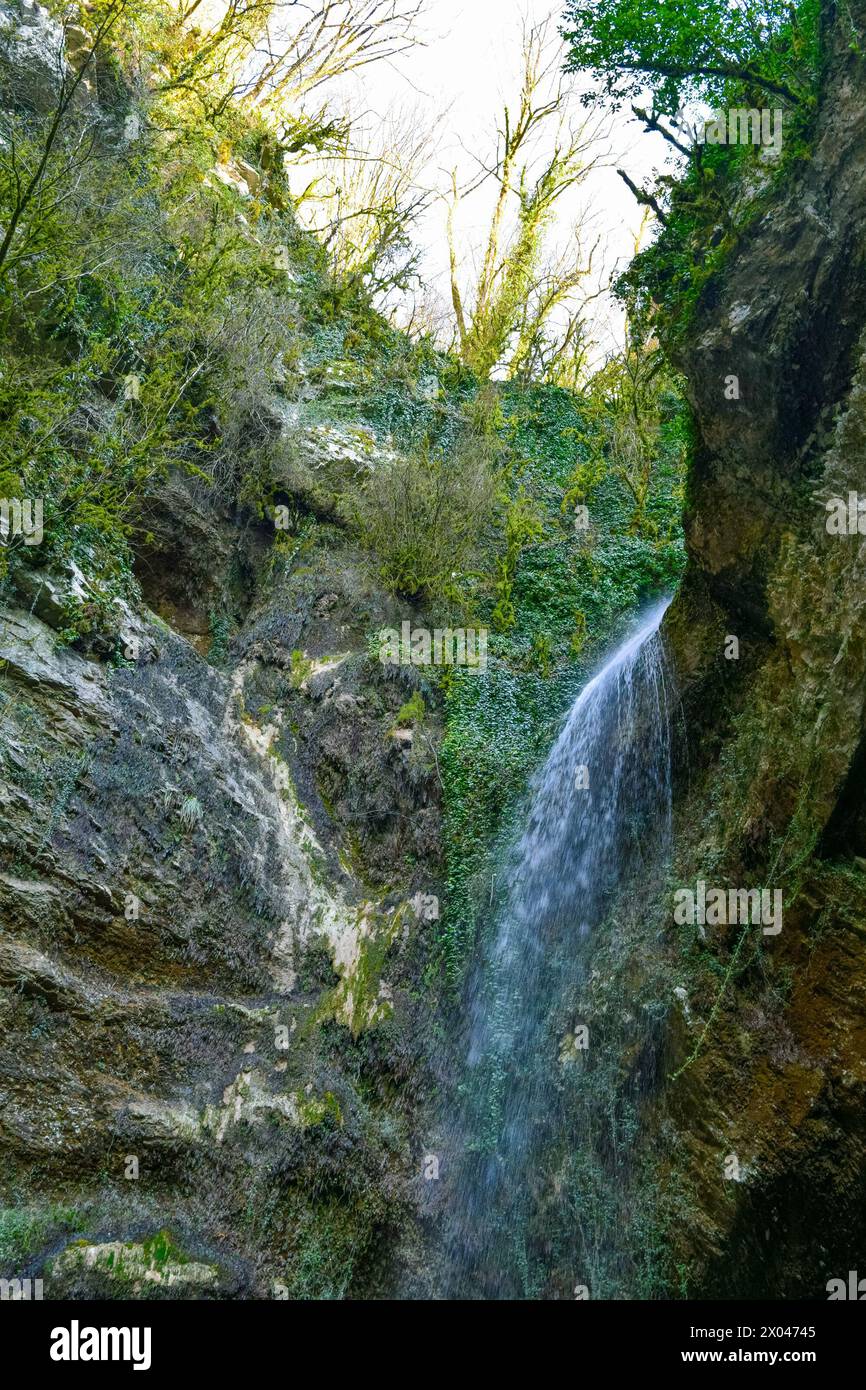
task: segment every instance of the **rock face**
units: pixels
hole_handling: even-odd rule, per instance
[[[279,535],[233,493],[172,474],[145,501],[135,573],[144,599],[134,612],[74,565],[62,574],[42,570],[37,552],[0,587],[0,1277],[42,1277],[47,1296],[337,1297],[384,1294],[414,1277],[423,1286],[417,1194],[425,1137],[433,991],[420,989],[435,932],[441,886],[437,693],[415,674],[380,664],[374,634],[418,616],[380,592],[372,563],[333,526],[335,473],[351,477],[378,459],[371,432],[358,423],[293,432],[293,409],[280,396],[286,367],[278,353],[262,367],[273,395],[259,429],[242,420],[249,450],[272,446],[283,428],[296,442],[276,483],[296,529]],[[40,116],[53,110],[64,70],[79,70],[92,42],[84,29],[62,29],[30,0],[0,3],[2,103]],[[142,127],[135,103],[100,104],[95,72],[78,90],[103,140],[134,140]],[[260,190],[261,174],[235,158],[207,176],[245,196]],[[404,705],[425,715],[407,743],[393,737]],[[293,279],[287,248],[279,246],[278,269]]]
[[[689,1009],[674,1003],[671,1055],[677,1077],[665,1090],[667,1172],[677,1169],[684,1194],[674,1247],[694,1273],[692,1293],[824,1297],[826,1281],[854,1267],[866,1244],[866,1011],[866,828],[862,778],[866,755],[866,645],[862,622],[866,535],[829,533],[827,501],[866,488],[866,71],[847,25],[866,26],[866,4],[848,7],[828,7],[825,73],[811,155],[787,167],[698,305],[687,342],[677,348],[694,410],[697,437],[686,521],[690,568],[666,629],[677,663],[690,735],[689,779],[681,778],[679,882],[781,888],[785,897],[784,927],[777,939],[739,941],[737,926],[713,930],[686,955]],[[737,1158],[738,1182],[724,1175],[728,1157]],[[732,376],[738,381],[739,399],[725,397]]]
[[[0,52],[29,106],[38,113],[47,113],[54,107],[65,64],[63,27],[49,13],[47,9],[32,0],[5,0],[0,6]]]
[[[61,643],[63,578],[27,572],[15,603],[0,614],[0,1116],[3,1204],[38,1209],[40,1240],[7,1259],[4,1274],[39,1268],[66,1232],[84,1244],[44,1268],[47,1288],[103,1291],[117,1243],[147,1240],[167,1226],[186,1253],[165,1279],[129,1255],[124,1266],[147,1296],[254,1295],[327,1296],[376,1291],[399,1271],[398,1245],[417,1238],[412,1190],[427,1066],[420,1053],[427,1009],[414,990],[429,947],[429,914],[417,909],[439,893],[438,787],[434,764],[421,750],[401,751],[389,734],[410,692],[367,652],[370,632],[394,618],[357,555],[335,534],[326,545],[250,578],[247,619],[215,668],[181,635],[147,610],[117,613],[119,664]],[[228,526],[187,499],[180,525],[201,536]],[[182,573],[184,545],[178,541],[173,580],[193,592],[195,571]]]
[[[219,501],[176,475],[150,499],[136,569],[144,601],[70,646],[68,611],[92,602],[85,574],[19,570],[0,607],[0,1278],[43,1277],[48,1297],[335,1297],[441,1293],[436,1242],[425,1243],[442,1193],[423,1182],[434,1142],[432,1055],[444,1029],[428,968],[442,891],[437,694],[414,673],[382,667],[370,645],[376,630],[424,618],[387,598],[336,522],[345,485],[394,455],[360,420],[317,420],[275,392],[261,430],[280,435],[270,480],[298,524],[281,539],[235,499]],[[827,9],[827,66],[810,154],[742,193],[740,240],[697,304],[687,342],[675,344],[697,425],[687,513],[689,572],[664,627],[678,671],[689,744],[677,787],[675,881],[782,890],[785,924],[775,939],[730,928],[677,934],[668,902],[647,902],[636,884],[633,932],[613,922],[561,1039],[560,1068],[577,1068],[574,1019],[598,1019],[592,1114],[555,1153],[549,1197],[539,1176],[538,1246],[550,1253],[550,1211],[590,1248],[612,1255],[611,1289],[657,1295],[657,1265],[668,1265],[665,1294],[825,1297],[826,1282],[862,1265],[866,1236],[866,646],[862,624],[866,535],[828,532],[828,504],[866,486],[866,76],[850,27],[866,30],[866,0]],[[16,100],[44,114],[56,99],[58,71],[87,54],[84,30],[66,36],[29,0],[0,3],[0,48],[20,79]],[[215,166],[212,180],[251,196],[263,176],[243,160]],[[357,365],[335,359],[320,367],[329,391],[351,400]],[[578,1271],[564,1260],[549,1296],[572,1298]],[[640,1280],[618,1258],[627,1242],[646,1248]],[[114,138],[136,138],[134,109]]]

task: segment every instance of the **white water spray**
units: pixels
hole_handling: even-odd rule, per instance
[[[525,1251],[522,1242],[528,1207],[549,1199],[539,1181],[546,1146],[556,1143],[557,1127],[567,1122],[560,1081],[563,1040],[576,1026],[574,1003],[591,961],[593,931],[604,919],[625,881],[647,881],[658,873],[669,848],[671,825],[671,685],[659,629],[668,601],[657,604],[577,697],[550,755],[531,784],[528,821],[504,867],[507,890],[470,993],[468,1066],[463,1089],[465,1101],[452,1141],[458,1156],[451,1203],[450,1253],[456,1292],[488,1298],[514,1296]]]

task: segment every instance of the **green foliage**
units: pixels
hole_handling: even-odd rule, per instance
[[[383,580],[394,589],[411,597],[425,591],[432,596],[446,599],[454,595],[456,581],[474,565],[481,537],[492,519],[496,496],[495,480],[484,458],[465,456],[451,460],[422,451],[377,464],[366,482],[344,499],[342,513],[357,531],[364,544],[379,555]]]
[[[164,1229],[144,1240],[141,1247],[143,1257],[149,1266],[160,1272],[167,1264],[180,1265],[190,1263],[190,1256],[177,1244],[169,1230]]]
[[[409,700],[400,709],[395,717],[394,728],[413,726],[417,727],[423,723],[427,713],[425,704],[420,691],[415,691]]]
[[[218,667],[225,663],[231,630],[230,619],[223,613],[211,612],[209,619],[210,643],[208,651],[208,660],[214,666]]]
[[[0,1269],[14,1274],[28,1257],[42,1246],[58,1230],[73,1231],[82,1219],[81,1213],[69,1206],[56,1204],[43,1207],[21,1207],[0,1209]]]
[[[757,157],[753,146],[698,146],[682,178],[662,191],[666,221],[654,243],[638,254],[614,286],[626,306],[637,335],[657,335],[666,347],[685,336],[695,308],[703,296],[711,294],[713,281],[752,222],[760,216],[770,185],[765,175],[753,197],[744,202],[741,196],[743,168]],[[796,157],[797,144],[790,140],[785,146],[782,165]],[[810,118],[803,115],[804,127]]]
[[[299,689],[309,677],[312,672],[312,662],[299,650],[293,650],[290,659],[290,683],[293,689]]]
[[[714,0],[630,0],[566,0],[564,34],[571,47],[569,66],[574,70],[589,69],[607,97],[618,105],[640,96],[650,85],[654,111],[674,115],[684,102],[698,97],[712,104],[720,102],[732,81],[792,100],[808,92],[817,72],[819,0],[802,0],[796,5],[786,0],[744,0],[733,6]]]
[[[608,474],[617,480],[628,493],[632,507],[628,528],[631,535],[659,535],[656,521],[647,514],[656,469],[683,471],[686,442],[680,399],[660,351],[643,345],[630,333],[625,351],[612,357],[590,382],[585,396],[586,428],[577,434],[589,454],[578,463],[563,503],[564,511],[573,504],[584,504],[591,499]],[[681,452],[678,460],[671,455],[676,448]],[[667,535],[672,535],[672,518]]]
[[[691,0],[683,5],[670,0],[598,0],[592,6],[569,0],[565,18],[573,68],[589,68],[609,100],[619,106],[652,90],[652,116],[673,117],[687,101],[700,100],[722,110],[780,105],[784,112],[784,151],[774,170],[755,167],[760,153],[752,144],[695,145],[682,178],[662,175],[649,192],[664,217],[658,238],[636,257],[617,285],[640,336],[657,335],[666,346],[685,333],[698,300],[711,292],[714,278],[761,209],[773,183],[785,177],[796,160],[809,157],[822,62],[820,0],[726,5],[714,0]],[[748,187],[743,176],[746,167],[754,174]]]
[[[497,600],[492,616],[494,630],[501,633],[509,631],[516,623],[517,617],[513,599],[513,593],[519,562],[524,549],[541,538],[544,528],[522,488],[515,498],[507,503],[504,528],[505,546],[504,553],[497,556],[494,589]]]
[[[200,823],[203,817],[203,811],[200,801],[194,795],[183,799],[178,814],[179,821],[184,830],[191,830]]]
[[[574,630],[570,642],[570,648],[571,652],[575,657],[579,657],[582,653],[586,644],[587,638],[587,626],[586,615],[580,610],[576,610],[575,616]]]
[[[552,668],[553,646],[552,639],[548,633],[540,632],[535,634],[532,645],[532,655],[534,664],[542,678],[546,680],[550,676]]]

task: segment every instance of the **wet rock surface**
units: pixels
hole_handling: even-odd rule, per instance
[[[866,1064],[864,1058],[866,883],[863,874],[863,746],[866,727],[866,645],[863,638],[863,536],[828,534],[826,501],[863,487],[866,474],[866,265],[866,133],[862,65],[839,22],[829,33],[829,51],[813,149],[773,191],[697,309],[687,342],[679,350],[699,431],[686,522],[690,565],[665,627],[680,678],[690,738],[680,777],[678,884],[702,878],[736,886],[761,882],[785,890],[785,926],[773,943],[739,942],[739,928],[706,929],[716,977],[697,966],[684,1002],[673,1003],[668,1037],[669,1081],[655,1111],[665,1151],[659,1168],[681,1193],[674,1243],[683,1266],[694,1271],[690,1292],[723,1297],[825,1297],[826,1280],[856,1266],[866,1244]],[[725,380],[739,377],[740,400],[725,400]],[[733,634],[740,643],[739,660],[725,660],[726,643]],[[724,1166],[733,1155],[739,1176],[728,1180]],[[860,3],[851,10],[860,25],[866,14]]]
[[[389,676],[369,642],[391,611],[360,556],[338,535],[275,573],[260,569],[250,589],[249,614],[215,667],[182,635],[145,608],[117,618],[131,660],[101,659],[60,641],[61,608],[49,598],[65,577],[32,574],[0,618],[0,1013],[0,1138],[3,1202],[33,1209],[44,1252],[59,1241],[52,1212],[79,1244],[45,1266],[46,1292],[99,1293],[117,1273],[116,1244],[170,1229],[184,1260],[168,1281],[127,1258],[123,1296],[212,1296],[217,1286],[239,1296],[272,1296],[275,1282],[294,1295],[330,1296],[374,1289],[398,1275],[397,1245],[419,1239],[412,1192],[424,1095],[430,1083],[423,1037],[430,1008],[416,988],[429,949],[430,917],[416,908],[440,891],[439,790],[432,753],[396,747],[390,729],[414,686]],[[42,1266],[32,1240],[9,1253],[3,1274]],[[183,540],[176,547],[174,582],[193,591],[195,577],[182,573]],[[178,524],[204,534],[212,522],[186,510]],[[189,1269],[214,1265],[236,1273],[188,1280]],[[221,1260],[195,1260],[186,1245],[220,1252]]]

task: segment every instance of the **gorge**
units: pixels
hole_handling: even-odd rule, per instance
[[[0,1280],[41,1280],[47,1299],[333,1300],[591,1300],[820,1299],[866,1261],[866,657],[862,534],[832,535],[827,516],[866,488],[866,0],[758,7],[777,28],[707,95],[760,106],[762,81],[784,86],[785,138],[774,160],[752,145],[699,146],[640,193],[662,216],[619,280],[630,342],[594,375],[479,368],[459,346],[394,325],[359,272],[302,224],[285,169],[336,132],[293,109],[278,129],[192,61],[216,42],[166,2],[75,9],[0,2],[0,223],[14,232],[0,264],[0,1003]],[[580,72],[608,73],[599,98],[620,99],[633,71],[598,51],[621,20],[659,47],[658,4],[564,4],[562,26]],[[670,42],[730,15],[728,5],[663,6]],[[14,210],[44,151],[53,183]],[[11,523],[39,499],[39,539]]]

